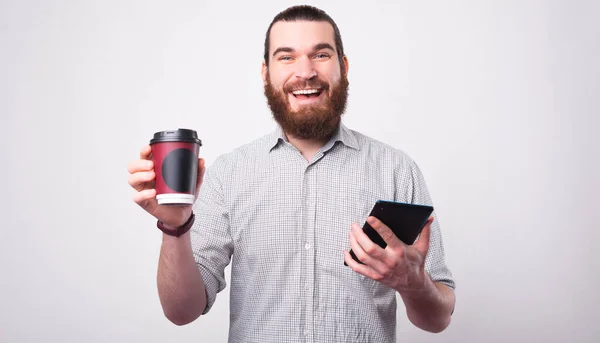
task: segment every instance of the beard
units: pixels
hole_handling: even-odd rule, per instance
[[[281,127],[285,133],[300,139],[321,140],[326,140],[333,134],[338,127],[346,107],[349,83],[346,76],[343,72],[341,78],[331,89],[331,94],[329,94],[330,86],[327,82],[317,77],[317,78],[302,82],[297,82],[293,84],[284,85],[283,91],[277,90],[270,84],[270,77],[267,71],[267,80],[264,86],[264,93],[267,99],[268,104],[275,120]],[[297,111],[292,111],[288,96],[292,90],[300,88],[314,88],[321,89],[321,95],[326,97],[322,104],[301,106]]]

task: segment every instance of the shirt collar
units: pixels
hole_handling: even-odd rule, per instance
[[[328,142],[323,146],[323,151],[329,150],[336,142],[340,142],[346,146],[352,148],[356,150],[360,150],[357,139],[352,131],[347,128],[344,124],[340,123],[340,124]],[[277,125],[275,130],[269,137],[269,142],[268,146],[269,152],[274,148],[281,142],[284,143],[288,141],[281,127]]]

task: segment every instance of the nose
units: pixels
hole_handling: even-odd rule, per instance
[[[317,75],[316,71],[313,65],[313,61],[309,58],[307,57],[303,57],[296,63],[296,67],[295,76],[300,79],[309,80],[313,78]]]

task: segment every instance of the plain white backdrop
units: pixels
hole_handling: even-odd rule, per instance
[[[183,127],[196,129],[204,144],[200,152],[210,166],[216,157],[271,131],[275,127],[263,95],[260,68],[265,30],[274,16],[295,1],[84,1],[0,0],[0,125],[2,197],[0,239],[0,342],[227,342],[229,289],[219,294],[213,311],[188,326],[176,327],[163,316],[156,289],[156,271],[161,237],[154,220],[132,202],[126,167],[155,131]],[[377,1],[308,1],[327,11],[340,27],[350,65],[350,96],[345,125],[404,150],[417,161],[427,180],[441,224],[448,262],[457,281],[457,305],[451,326],[441,334],[429,334],[412,326],[399,306],[398,342],[600,342],[600,304],[599,203],[600,111],[600,3],[596,1]]]

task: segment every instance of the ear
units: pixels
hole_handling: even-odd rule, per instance
[[[343,68],[345,76],[349,75],[348,74],[349,68],[349,63],[348,59],[346,55],[344,55],[343,58],[344,65]]]
[[[261,73],[263,81],[263,82],[266,86],[267,82],[267,75],[268,67],[266,65],[265,61],[263,60],[261,69]]]

